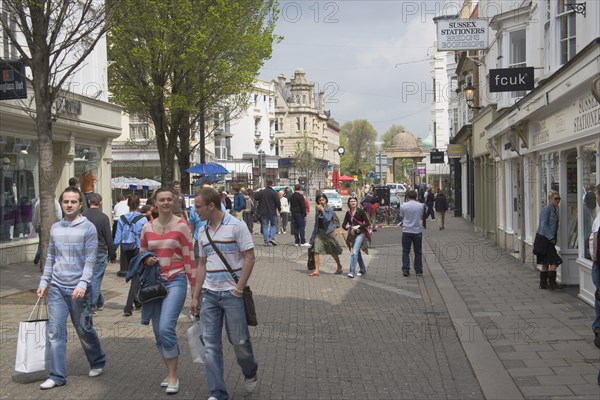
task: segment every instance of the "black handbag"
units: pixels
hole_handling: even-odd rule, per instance
[[[258,324],[255,305],[253,299],[252,292],[249,286],[245,286],[243,292],[243,296],[246,318],[248,326],[257,326]],[[205,230],[206,235],[211,245],[221,260],[228,270],[230,274],[236,283],[237,284],[239,280],[237,276],[233,270],[232,270],[227,261],[214,243],[208,232],[208,229]]]
[[[168,294],[168,290],[161,280],[160,275],[156,266],[151,266],[145,268],[140,279],[140,287],[136,295],[137,302],[144,303],[159,299],[165,298]],[[151,273],[155,274],[156,283],[152,285],[144,285],[148,278],[148,274],[152,274]]]
[[[533,245],[533,254],[537,256],[545,256],[547,255],[549,242],[548,239],[544,236],[538,233],[536,233],[536,234]]]
[[[308,250],[308,254],[307,269],[309,270],[313,270],[316,268],[315,265],[315,258],[313,248],[313,246],[311,246]]]

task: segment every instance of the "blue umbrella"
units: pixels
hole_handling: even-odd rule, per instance
[[[203,163],[195,165],[185,171],[192,173],[205,175],[210,174],[227,174],[230,172],[221,165],[216,163],[209,162]]]

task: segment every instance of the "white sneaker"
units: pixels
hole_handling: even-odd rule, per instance
[[[103,372],[103,368],[98,368],[94,369],[91,369],[89,372],[89,377],[96,377],[102,374]]]
[[[45,390],[53,388],[57,386],[58,386],[56,382],[50,379],[46,379],[40,386],[41,391],[42,390]]]
[[[356,275],[357,276],[361,276],[364,275],[360,272],[357,272]]]
[[[293,246],[298,247],[302,246],[301,245],[297,243]]]
[[[347,276],[350,278],[354,278],[354,275],[352,273],[348,273]]]
[[[248,393],[251,392],[256,388],[257,384],[257,378],[255,375],[253,378],[245,379],[245,386],[246,390]]]
[[[312,246],[308,243],[304,243],[299,246],[303,247],[308,247]]]
[[[212,396],[207,399],[209,400],[218,400],[218,399]]]

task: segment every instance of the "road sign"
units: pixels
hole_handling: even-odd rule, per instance
[[[372,179],[376,178],[375,177],[375,172],[373,171],[372,170],[369,174],[369,178]]]

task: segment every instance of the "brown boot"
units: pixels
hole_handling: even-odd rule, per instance
[[[540,279],[539,288],[542,289],[548,289],[548,271],[540,271]]]
[[[557,272],[555,271],[548,271],[548,286],[550,290],[561,289],[562,289],[562,285],[556,282],[557,274]]]

